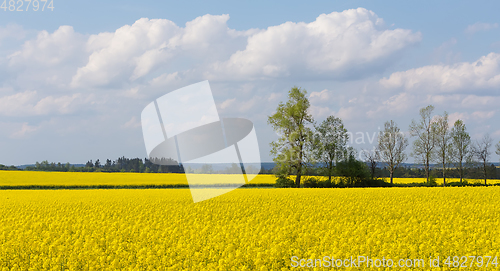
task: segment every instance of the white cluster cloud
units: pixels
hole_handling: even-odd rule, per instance
[[[169,82],[174,79],[183,68],[189,70],[191,65],[185,63],[199,65],[210,60],[214,61],[222,57],[228,57],[231,52],[244,45],[247,36],[254,31],[238,31],[227,28],[228,15],[205,15],[188,22],[184,28],[178,26],[171,21],[164,19],[151,19],[143,18],[130,25],[123,26],[112,33],[102,33],[90,36],[86,45],[86,50],[90,54],[88,63],[79,69],[72,79],[72,86],[103,86],[120,82],[131,82],[152,73],[158,68],[173,71],[170,73],[165,73],[157,77],[154,82],[163,81]]]
[[[500,54],[495,53],[491,53],[481,57],[475,62],[464,62],[452,65],[431,65],[391,74],[388,78],[384,78],[380,80],[381,85],[385,87],[394,89],[398,88],[410,91],[415,91],[429,93],[448,93],[467,90],[486,89],[491,89],[500,87]]]
[[[331,93],[328,89],[325,89],[319,92],[311,92],[310,96],[309,94],[309,99],[312,104],[316,104],[323,103],[326,101],[327,101],[332,98],[332,94]]]
[[[83,52],[84,49],[85,35],[75,32],[71,26],[61,26],[51,34],[45,30],[40,31],[34,39],[28,40],[17,50],[6,57],[6,73],[8,76],[4,82],[21,91],[34,88],[47,87],[47,91],[52,91],[56,88],[68,89],[68,84],[71,80],[71,76],[75,73],[78,66],[83,64],[87,57]]]
[[[419,108],[432,104],[436,105],[436,113],[451,112],[450,119],[462,119],[479,123],[490,121],[498,115],[500,76],[500,53],[490,53],[473,62],[432,65],[395,72],[379,80],[376,75],[385,74],[404,54],[405,50],[418,44],[423,38],[420,32],[387,26],[374,12],[361,8],[319,15],[313,22],[289,22],[261,29],[235,30],[228,26],[229,15],[203,15],[181,26],[167,19],[141,19],[110,32],[91,34],[78,33],[70,26],[61,26],[52,33],[44,30],[25,40],[28,32],[18,25],[0,26],[0,80],[0,117],[7,137],[24,138],[31,134],[60,133],[65,137],[84,131],[102,137],[116,138],[117,130],[137,131],[137,148],[143,149],[140,132],[140,112],[146,104],[170,90],[208,79],[212,87],[220,116],[245,117],[252,119],[258,127],[266,127],[267,116],[272,114],[279,102],[286,100],[286,91],[296,84],[310,91],[310,112],[318,122],[331,114],[341,118],[352,131],[367,131],[394,117],[405,130],[410,116],[417,116]],[[446,63],[455,62],[459,54],[447,52],[459,41],[452,38],[434,51],[437,64],[445,57]],[[465,30],[468,34],[497,28],[497,24],[476,23]],[[11,39],[17,39],[14,49],[3,46]]]
[[[13,132],[10,136],[12,138],[18,138],[23,137],[36,131],[41,127],[37,126],[32,126],[30,125],[26,122],[24,122],[19,129]]]
[[[23,27],[17,24],[9,24],[4,27],[0,26],[0,45],[2,41],[3,40],[9,38],[20,39],[24,38],[26,34],[26,32],[23,28]]]
[[[378,72],[377,68],[384,68],[394,59],[398,52],[420,41],[421,35],[405,29],[388,29],[376,14],[363,8],[320,15],[313,23],[289,22],[262,30],[252,29],[245,31],[237,31],[227,26],[228,15],[205,15],[188,22],[184,29],[165,19],[150,20],[143,18],[130,25],[124,26],[112,33],[101,33],[90,37],[86,44],[86,50],[89,55],[89,61],[85,66],[80,67],[72,79],[72,86],[103,86],[120,82],[133,81],[153,73],[157,70],[166,71],[154,79],[152,83],[175,80],[182,73],[192,77],[226,81],[237,80],[248,80],[265,77],[271,78],[292,76],[337,78],[358,77]]]
[[[307,79],[324,78],[329,79],[360,78],[383,71],[398,56],[398,52],[419,42],[422,35],[405,29],[389,29],[374,12],[361,8],[319,15],[314,22],[288,22],[262,30],[256,29],[238,31],[228,27],[229,15],[205,15],[194,19],[182,27],[166,19],[140,19],[131,25],[126,25],[113,32],[106,32],[90,35],[78,33],[70,26],[61,26],[53,32],[41,31],[32,39],[26,40],[22,46],[6,57],[2,69],[6,70],[4,85],[14,89],[15,94],[0,96],[0,104],[9,101],[17,107],[7,105],[0,110],[0,114],[13,116],[20,112],[24,115],[65,114],[75,111],[74,103],[82,104],[88,101],[86,93],[92,93],[106,89],[124,98],[150,98],[143,93],[148,87],[164,88],[206,79],[213,81],[250,81],[261,78],[289,77]],[[13,34],[20,26],[9,25],[0,29],[0,39]],[[243,111],[257,100],[251,100],[238,110]],[[96,96],[103,100],[103,92]],[[49,103],[53,108],[47,109]]]
[[[42,96],[36,91],[26,91],[11,95],[0,97],[0,115],[9,116],[34,116],[54,114],[67,114],[75,112],[82,106],[91,102],[93,98],[92,94],[85,97],[81,93],[76,93],[71,95],[55,96]]]
[[[84,35],[75,32],[72,26],[62,26],[52,33],[49,33],[44,30],[39,32],[37,36],[34,40],[29,40],[25,42],[21,49],[8,57],[10,66],[23,66],[32,65],[36,63],[44,66],[44,68],[55,66],[67,62],[73,61],[80,55],[83,48],[82,44],[84,41]],[[74,65],[78,65],[80,63],[71,63]]]
[[[299,22],[287,22],[277,26],[273,26],[250,36],[245,49],[234,53],[228,60],[215,63],[212,70],[208,72],[208,77],[234,79],[290,77],[311,78],[316,78],[320,77],[332,79],[349,78],[359,78],[377,71],[376,67],[384,69],[399,51],[419,42],[422,34],[412,32],[411,30],[399,29],[390,30],[384,24],[383,20],[379,18],[371,11],[361,8],[340,12],[335,12],[320,15],[314,22],[309,23]]]
[[[470,25],[468,25],[466,29],[463,31],[467,34],[471,35],[481,31],[487,31],[498,27],[498,23],[487,23],[477,22],[477,23]]]

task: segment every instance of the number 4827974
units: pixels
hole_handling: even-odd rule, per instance
[[[38,10],[44,11],[47,9],[53,10],[54,9],[53,0],[16,0],[3,0],[2,5],[1,3],[0,9],[2,9],[5,11],[40,11]]]

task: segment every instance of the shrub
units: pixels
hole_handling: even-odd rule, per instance
[[[308,188],[313,188],[324,187],[323,184],[323,183],[319,178],[315,177],[306,177],[305,179],[304,177],[303,187]]]
[[[278,176],[277,180],[276,181],[275,187],[280,188],[286,188],[295,187],[295,183],[293,180],[286,176]]]

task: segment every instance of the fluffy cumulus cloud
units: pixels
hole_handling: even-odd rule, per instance
[[[398,88],[410,91],[422,91],[428,93],[447,93],[483,89],[494,89],[500,87],[500,54],[495,53],[491,53],[481,57],[475,62],[464,62],[452,65],[431,65],[400,72],[395,72],[388,77],[380,80],[381,85],[387,88]]]
[[[81,50],[84,39],[83,35],[75,32],[72,26],[61,26],[51,34],[46,31],[40,31],[35,39],[26,41],[23,45],[21,50],[17,51],[8,57],[10,66],[25,66],[29,64],[31,65],[34,63],[41,64],[45,67],[49,67],[61,64],[65,62],[72,62]]]
[[[205,15],[188,22],[184,28],[178,26],[171,21],[164,19],[157,19],[151,20],[143,18],[130,25],[123,26],[112,33],[102,33],[90,36],[86,44],[86,51],[90,54],[88,63],[79,69],[72,79],[72,86],[104,86],[121,82],[131,82],[148,75],[158,70],[173,72],[160,74],[154,79],[153,83],[168,82],[176,78],[180,70],[191,70],[204,63],[226,57],[232,52],[243,46],[248,35],[254,31],[238,31],[231,29],[227,26],[228,15]]]
[[[313,104],[317,104],[321,103],[328,102],[331,97],[332,99],[332,95],[331,92],[327,89],[325,89],[319,92],[311,92],[310,96],[309,94],[309,99]]]
[[[88,61],[83,67],[79,67],[72,79],[72,86],[93,86],[106,85],[119,81],[138,78],[148,72],[155,66],[158,61],[166,61],[172,56],[163,50],[166,46],[165,41],[180,30],[173,22],[166,20],[149,20],[144,18],[139,20],[132,25],[127,25],[118,29],[113,33],[102,33],[90,36],[86,44],[86,50],[89,55]]]
[[[197,82],[209,79],[220,117],[245,117],[251,119],[258,128],[271,133],[262,138],[265,147],[274,134],[267,124],[267,116],[271,115],[280,101],[286,100],[286,92],[295,84],[308,90],[311,103],[310,111],[318,122],[330,115],[341,117],[350,131],[375,131],[385,120],[394,119],[405,129],[412,118],[418,116],[418,109],[429,104],[435,104],[437,114],[448,111],[452,120],[460,119],[480,125],[492,122],[499,114],[500,54],[490,53],[473,62],[433,65],[395,72],[381,79],[381,74],[393,71],[393,64],[404,56],[404,51],[419,43],[423,37],[418,31],[389,27],[374,12],[361,8],[319,15],[313,22],[289,22],[261,29],[234,30],[228,26],[229,15],[203,15],[181,26],[167,19],[141,19],[110,32],[83,34],[76,31],[70,26],[61,26],[53,32],[41,31],[30,37],[19,25],[0,26],[0,114],[2,118],[0,135],[8,139],[60,135],[58,145],[65,138],[85,139],[98,136],[111,145],[125,146],[137,152],[121,153],[122,147],[115,155],[142,155],[144,151],[140,126],[140,112],[148,103],[169,91]],[[95,145],[94,149],[75,149],[75,153],[105,152],[103,145]],[[443,59],[442,52],[455,44],[457,40],[451,40],[436,52],[436,59]],[[470,33],[491,29],[496,25],[471,25]],[[264,146],[261,153],[268,153]]]
[[[36,126],[32,126],[30,125],[26,122],[22,123],[20,128],[19,129],[14,131],[10,136],[12,138],[21,138],[26,136],[29,134],[36,132],[40,127]]]
[[[3,40],[11,38],[16,39],[20,39],[24,38],[26,33],[22,26],[15,24],[9,24],[5,26],[0,26],[0,45],[2,41]]]
[[[273,26],[250,36],[245,49],[234,53],[227,61],[222,61],[214,64],[211,70],[207,71],[207,76],[215,78],[222,76],[229,79],[268,78],[285,77],[316,78],[320,77],[332,79],[359,78],[376,72],[393,61],[398,52],[420,41],[422,35],[405,29],[388,29],[381,18],[371,11],[361,8],[321,15],[312,23],[298,22],[287,22],[277,26]]]
[[[106,32],[88,35],[76,32],[71,26],[61,26],[53,32],[39,31],[35,37],[25,41],[0,61],[2,71],[3,87],[13,90],[0,98],[0,103],[16,104],[23,110],[14,110],[11,105],[3,107],[0,114],[12,115],[68,114],[81,107],[73,105],[89,103],[89,93],[103,100],[107,93],[124,98],[138,98],[147,99],[158,94],[145,95],[145,89],[170,89],[205,79],[213,81],[237,81],[242,83],[261,78],[288,77],[292,78],[313,79],[320,77],[330,79],[360,78],[381,71],[398,56],[398,52],[420,41],[420,33],[405,29],[389,29],[374,12],[361,8],[319,15],[314,22],[290,22],[262,29],[234,30],[227,26],[229,15],[204,15],[187,22],[185,26],[179,26],[167,19],[140,19],[130,25],[126,25],[113,32]],[[22,27],[15,25],[0,27],[0,39],[12,36],[24,38]],[[312,95],[312,99],[321,99],[326,97]],[[230,101],[221,105],[228,108]],[[273,102],[267,98],[262,102]],[[55,108],[47,109],[49,104]]]
[[[53,96],[45,96],[41,95],[35,91],[27,91],[11,95],[0,97],[0,115],[7,116],[34,116],[54,114],[70,114],[80,109],[84,105],[91,103],[94,95],[89,95],[85,96],[79,93],[76,93],[71,95]]]
[[[131,82],[147,76],[155,77],[152,83],[168,82],[181,75],[187,77],[226,81],[237,80],[251,80],[265,77],[269,78],[293,76],[310,77],[342,78],[361,77],[381,70],[397,58],[398,52],[420,41],[422,35],[405,29],[390,29],[371,11],[361,8],[320,15],[313,23],[289,22],[263,30],[251,29],[244,31],[237,31],[228,27],[229,15],[205,15],[188,22],[185,27],[180,27],[166,19],[149,20],[144,18],[118,29],[113,33],[102,33],[90,36],[86,44],[86,52],[89,56],[88,61],[72,78],[72,86],[106,86],[126,82]]]
[[[477,23],[470,25],[468,25],[466,29],[463,31],[467,34],[471,35],[481,31],[487,31],[498,27],[498,23],[487,23],[477,22]]]
[[[71,26],[61,26],[52,33],[45,31],[41,31],[37,34],[36,38],[25,41],[22,46],[10,54],[6,56],[7,64],[4,83],[10,84],[14,87],[24,89],[44,86],[52,88],[66,88],[78,66],[84,63],[86,56],[83,52],[86,37],[82,34],[75,32]]]

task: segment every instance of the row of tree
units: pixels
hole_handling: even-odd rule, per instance
[[[207,174],[234,174],[242,172],[241,166],[237,164],[233,163],[221,169],[216,170],[212,165],[206,164],[196,168],[191,168],[190,164],[186,168],[181,164],[179,164],[175,161],[166,161],[163,159],[146,159],[134,158],[130,159],[125,157],[121,157],[113,161],[108,158],[103,165],[98,158],[94,163],[91,159],[84,166],[76,166],[69,163],[64,164],[45,161],[38,162],[33,166],[26,167],[25,170],[38,171],[51,171],[74,172],[125,172],[148,173],[184,173]],[[256,172],[257,170],[251,165],[246,169],[250,172]],[[5,169],[18,169],[14,167],[6,168]],[[0,166],[0,170],[4,169],[1,164]]]
[[[300,88],[294,87],[289,91],[287,103],[280,102],[275,113],[268,117],[268,122],[279,135],[278,140],[271,143],[271,154],[276,164],[275,173],[280,181],[286,182],[291,176],[295,174],[295,186],[300,187],[302,176],[314,168],[323,175],[328,177],[328,183],[331,183],[332,176],[337,175],[352,178],[360,175],[363,169],[353,170],[360,164],[356,163],[356,150],[349,145],[349,133],[339,117],[330,116],[317,126],[309,111],[310,103],[307,97],[307,91]],[[449,124],[448,114],[433,116],[434,107],[430,105],[420,110],[420,119],[412,121],[409,127],[409,135],[414,138],[411,155],[416,161],[423,164],[426,180],[430,182],[430,169],[432,162],[440,163],[444,186],[446,183],[447,173],[451,170],[457,170],[462,184],[465,162],[469,165],[473,162],[480,163],[483,170],[483,176],[486,182],[490,166],[489,161],[491,154],[492,141],[488,134],[480,141],[472,142],[463,120],[457,120],[451,129]],[[409,145],[408,139],[395,122],[391,120],[385,123],[383,131],[379,133],[376,146],[371,151],[363,149],[362,154],[370,169],[372,180],[381,161],[388,170],[391,184],[393,183],[394,173],[407,158],[406,149]],[[500,155],[500,141],[496,146],[496,153]],[[344,169],[347,162],[348,170]],[[339,164],[343,169],[339,171]]]
[[[121,157],[115,160],[106,159],[106,161],[103,165],[98,158],[94,163],[91,159],[83,166],[70,165],[69,163],[64,164],[58,163],[49,163],[48,161],[36,162],[35,166],[28,167],[24,170],[45,171],[81,172],[129,172],[148,173],[152,172],[157,173],[184,173],[184,169],[182,165],[160,165],[153,162],[146,158],[144,160],[139,158],[129,158]]]
[[[464,124],[462,120],[456,120],[451,130],[448,121],[448,115],[446,112],[442,115],[434,116],[432,114],[434,107],[430,105],[420,110],[420,120],[412,120],[409,129],[410,136],[415,137],[413,142],[411,156],[424,165],[425,175],[428,182],[430,181],[430,167],[431,163],[435,162],[440,164],[442,168],[443,185],[446,185],[446,175],[450,168],[458,168],[460,182],[463,182],[464,172],[464,163],[470,162],[475,158],[483,163],[483,176],[486,182],[487,175],[486,170],[488,165],[489,151],[491,144],[491,140],[488,135],[481,141],[473,144]],[[393,174],[395,170],[407,157],[405,150],[408,145],[408,140],[398,127],[395,122],[391,120],[385,123],[383,132],[379,135],[377,147],[371,152],[364,152],[365,158],[370,164],[379,161],[385,162],[390,173],[391,184],[393,181]]]

